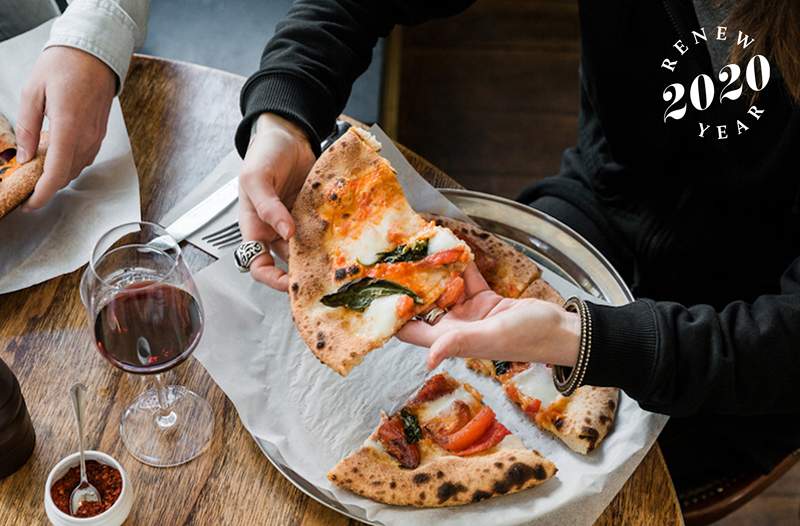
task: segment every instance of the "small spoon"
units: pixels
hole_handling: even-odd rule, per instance
[[[80,482],[71,493],[70,502],[70,512],[74,517],[83,502],[101,502],[99,491],[91,484],[88,481],[86,470],[84,451],[83,414],[83,402],[86,390],[85,385],[78,383],[71,386],[70,393],[77,424],[79,440],[80,456]]]

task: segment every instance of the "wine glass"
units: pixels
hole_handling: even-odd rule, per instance
[[[81,282],[81,298],[86,308],[98,350],[111,364],[129,373],[153,376],[154,386],[138,396],[121,416],[120,433],[124,444],[131,454],[145,464],[160,467],[180,465],[197,457],[207,448],[213,433],[214,419],[210,404],[200,396],[182,386],[165,384],[162,374],[186,360],[195,349],[203,332],[204,316],[200,297],[177,242],[159,225],[146,222],[137,222],[117,226],[103,235],[95,246]]]

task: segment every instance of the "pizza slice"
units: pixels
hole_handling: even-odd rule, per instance
[[[43,172],[47,143],[47,135],[43,133],[36,157],[24,164],[18,163],[16,159],[16,139],[9,121],[0,113],[0,219],[6,215],[23,202],[30,196]]]
[[[480,373],[492,377],[502,384],[507,397],[519,407],[532,422],[542,429],[553,434],[574,451],[585,455],[594,450],[609,433],[614,421],[618,399],[618,389],[589,386],[581,386],[569,397],[562,396],[554,386],[551,367],[543,364],[469,359],[466,366]]]
[[[473,252],[476,265],[491,289],[497,293],[505,297],[515,298],[520,296],[529,284],[540,278],[541,270],[534,261],[495,235],[472,224],[443,216],[423,215],[426,219],[433,219],[437,225],[445,227],[452,231],[457,237],[467,243]]]
[[[426,220],[412,210],[390,164],[378,154],[379,144],[367,131],[352,128],[322,154],[300,191],[293,210],[297,230],[290,241],[289,275],[292,312],[299,333],[318,359],[344,376],[372,350],[383,345],[410,319],[435,307],[445,309],[455,303],[463,292],[464,283],[461,274],[473,258],[470,248],[447,229]]]
[[[510,433],[497,419],[492,409],[483,403],[481,394],[471,386],[443,373],[431,377],[403,408],[393,415],[382,415],[381,423],[360,448],[343,459],[327,475],[334,484],[367,498],[387,504],[426,507],[456,506],[516,492],[541,484],[553,477],[557,470],[554,464],[535,451],[526,448],[518,437]]]

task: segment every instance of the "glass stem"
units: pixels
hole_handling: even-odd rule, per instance
[[[159,409],[156,418],[156,424],[162,429],[166,429],[172,427],[175,423],[177,419],[177,415],[169,409],[167,386],[164,383],[164,377],[160,374],[156,374],[154,380]]]

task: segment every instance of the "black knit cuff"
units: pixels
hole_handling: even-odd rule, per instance
[[[276,114],[297,124],[307,135],[315,155],[320,155],[320,142],[332,132],[336,117],[336,112],[328,94],[313,85],[294,75],[283,73],[258,73],[249,79],[242,89],[240,103],[243,118],[236,132],[235,141],[237,150],[243,158],[249,145],[252,123],[261,114],[267,112]]]
[[[655,362],[658,337],[655,316],[651,307],[646,301],[636,301],[623,306],[613,307],[587,303],[592,320],[591,353],[584,381],[584,385],[619,387],[635,398],[649,386]]]

